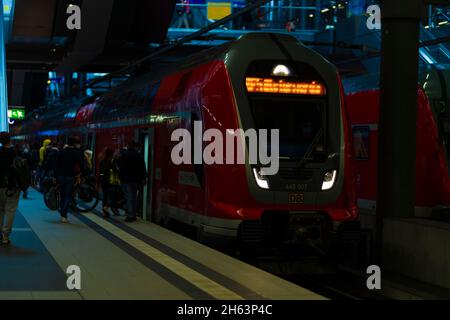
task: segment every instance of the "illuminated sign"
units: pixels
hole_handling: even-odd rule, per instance
[[[253,93],[261,93],[284,94],[313,95],[325,95],[325,87],[321,84],[314,81],[312,82],[300,82],[288,81],[281,79],[261,78],[248,77],[246,80],[246,85],[248,92]]]
[[[23,108],[15,108],[13,107],[8,109],[8,118],[12,120],[21,120],[25,119],[25,109]]]
[[[231,2],[229,1],[225,1],[209,0],[211,1],[207,1],[207,18],[210,20],[219,20],[224,18],[232,13],[232,9]]]

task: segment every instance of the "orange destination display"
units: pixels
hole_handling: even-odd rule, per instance
[[[263,93],[286,94],[313,95],[320,95],[322,96],[326,94],[325,87],[321,84],[314,81],[312,82],[302,82],[288,81],[281,79],[264,78],[246,77],[246,85],[248,92],[255,93]]]

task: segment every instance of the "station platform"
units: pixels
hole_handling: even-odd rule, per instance
[[[103,218],[99,212],[69,215],[69,224],[60,223],[59,214],[46,208],[40,193],[30,189],[29,200],[21,199],[11,239],[11,246],[0,246],[0,300],[7,299],[47,300],[51,299],[122,300],[189,300],[193,299],[208,300],[238,300],[242,299],[257,300],[321,300],[326,298],[319,295],[173,232],[151,223],[142,221],[127,224],[123,222],[124,217]],[[67,288],[67,268],[73,265],[79,266],[81,270],[81,290],[72,291]]]

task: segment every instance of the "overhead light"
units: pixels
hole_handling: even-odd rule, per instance
[[[448,21],[443,21],[441,22],[440,22],[437,24],[441,26],[442,25],[448,24]]]
[[[275,76],[290,76],[291,74],[291,70],[285,65],[280,64],[280,65],[275,66],[272,72],[272,75]]]
[[[322,191],[328,190],[332,189],[335,183],[337,172],[337,170],[333,170],[325,173],[322,186]]]
[[[314,17],[314,14],[309,14],[309,17],[312,18]]]
[[[258,186],[263,189],[269,189],[269,182],[267,178],[261,174],[261,169],[257,168],[253,168],[253,170],[254,176]]]
[[[325,13],[329,11],[329,8],[324,8],[326,9],[322,9],[321,12],[321,13]]]

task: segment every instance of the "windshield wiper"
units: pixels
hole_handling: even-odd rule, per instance
[[[301,159],[299,163],[299,167],[303,167],[307,160],[311,155],[314,150],[321,139],[323,135],[324,131],[323,127],[321,127],[312,141],[310,145],[306,151],[304,155]]]

